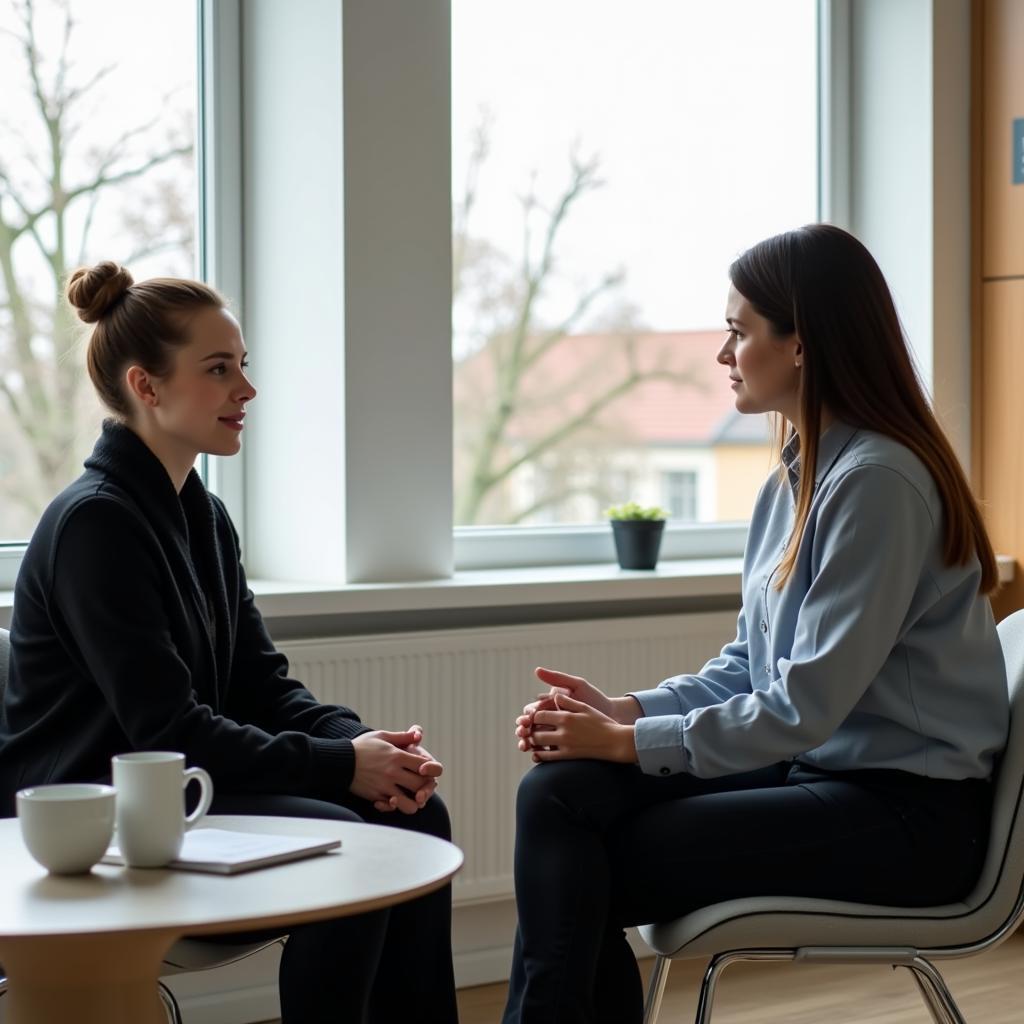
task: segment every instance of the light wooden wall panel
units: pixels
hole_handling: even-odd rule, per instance
[[[1024,118],[1024,0],[984,0],[982,22],[982,121],[983,149],[982,153],[983,221],[982,232],[983,276],[987,279],[1024,275],[1024,184],[1012,184],[1012,123],[1015,118]]]
[[[1024,184],[1012,184],[1012,131],[1014,119],[1024,115],[1024,0],[972,0],[972,129],[972,262],[972,475],[997,552],[1015,558],[1015,580],[996,593],[993,602],[997,620],[1024,606],[1024,401],[1021,396],[1024,391]]]
[[[996,550],[1017,557],[1015,580],[1000,591],[994,602],[998,619],[1024,604],[1024,424],[1024,279],[985,281],[981,289],[983,334],[982,338],[980,427],[984,441],[981,451],[981,488],[986,518]]]

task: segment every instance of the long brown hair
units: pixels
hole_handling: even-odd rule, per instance
[[[127,367],[136,363],[155,376],[165,376],[173,365],[173,349],[187,343],[189,319],[202,308],[225,308],[225,298],[203,282],[173,278],[153,278],[136,283],[126,268],[111,261],[104,261],[93,266],[76,269],[70,276],[66,289],[67,300],[82,321],[95,325],[89,340],[86,359],[88,372],[99,397],[114,414],[128,420],[131,410],[120,378]]]
[[[746,251],[730,265],[729,276],[735,288],[771,326],[777,337],[797,334],[803,349],[803,372],[799,398],[801,462],[806,469],[800,476],[794,526],[777,574],[780,589],[791,575],[812,503],[823,407],[841,421],[888,436],[909,448],[925,465],[937,485],[943,508],[943,554],[947,565],[965,565],[976,553],[981,565],[980,593],[990,593],[998,583],[996,559],[978,506],[958,460],[933,413],[915,369],[889,288],[879,267],[867,249],[852,235],[832,225],[814,224],[767,239]],[[774,432],[778,453],[797,427],[781,421]]]

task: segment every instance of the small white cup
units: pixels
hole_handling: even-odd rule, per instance
[[[127,865],[131,867],[160,867],[175,859],[180,851],[185,831],[198,823],[208,810],[213,796],[213,784],[207,772],[200,768],[185,768],[185,757],[182,753],[145,751],[122,754],[112,758],[113,781],[117,792],[116,809],[117,843]],[[184,809],[184,789],[194,778],[201,786],[200,803],[186,819]]]
[[[115,816],[115,790],[112,786],[97,784],[55,784],[26,788],[16,793],[17,813],[24,842],[33,858],[50,872],[56,874],[78,874],[88,872],[103,856],[111,840]]]

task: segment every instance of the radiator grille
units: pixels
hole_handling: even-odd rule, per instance
[[[441,791],[451,811],[456,841],[466,853],[466,864],[456,882],[455,901],[465,903],[507,898],[513,891],[514,804],[518,780],[531,764],[516,748],[512,732],[514,715],[540,690],[531,670],[539,664],[585,676],[609,693],[618,694],[651,686],[670,674],[696,670],[734,634],[735,613],[712,613],[386,635],[317,641],[294,641],[280,645],[291,661],[292,675],[304,682],[320,700],[350,705],[373,727],[396,729],[418,722],[425,729],[425,745],[446,764]]]

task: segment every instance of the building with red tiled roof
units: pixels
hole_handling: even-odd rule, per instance
[[[704,520],[746,518],[755,492],[768,470],[766,418],[742,416],[735,410],[727,369],[715,361],[724,337],[722,331],[701,331],[571,335],[558,340],[524,369],[504,430],[499,465],[536,453],[492,491],[480,522],[548,522],[593,521],[607,504],[630,499],[667,506],[677,519]],[[502,357],[507,370],[507,354],[487,347],[455,367],[456,467],[465,469],[475,430],[485,433],[496,408]]]

